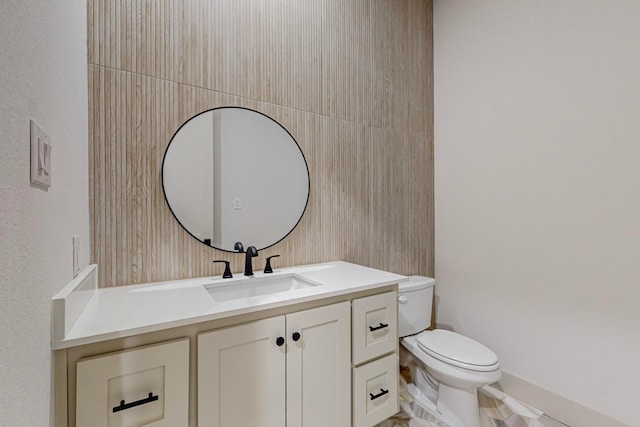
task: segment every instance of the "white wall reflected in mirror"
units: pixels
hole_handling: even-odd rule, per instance
[[[199,240],[222,250],[233,251],[235,241],[242,241],[245,247],[252,245],[260,249],[273,245],[283,238],[295,227],[305,210],[309,193],[309,177],[307,165],[299,146],[285,128],[267,116],[252,110],[235,107],[225,107],[204,112],[187,121],[175,134],[165,154],[163,165],[163,185],[166,199],[175,217],[186,230]]]

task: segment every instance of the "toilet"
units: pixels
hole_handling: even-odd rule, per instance
[[[409,282],[400,283],[398,297],[399,336],[403,338],[401,343],[408,351],[425,365],[427,376],[437,390],[436,415],[448,424],[455,427],[479,427],[479,410],[477,392],[478,388],[497,381],[501,378],[501,370],[497,355],[484,345],[470,338],[454,332],[440,329],[426,330],[431,324],[434,279],[421,276],[411,276]]]

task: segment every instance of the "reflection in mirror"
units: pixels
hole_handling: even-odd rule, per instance
[[[236,107],[223,107],[201,113],[188,120],[174,135],[165,153],[162,169],[163,188],[168,205],[178,222],[193,236],[204,243],[225,251],[233,251],[235,241],[243,242],[245,247],[252,246],[263,249],[277,243],[293,230],[301,218],[307,204],[309,193],[309,176],[307,164],[301,149],[286,129],[270,117],[252,110]]]

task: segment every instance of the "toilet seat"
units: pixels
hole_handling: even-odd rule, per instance
[[[499,361],[497,355],[491,350],[482,344],[470,338],[451,331],[437,329],[432,331],[425,331],[417,335],[416,339],[419,349],[444,363],[473,371],[478,371],[483,372],[494,371],[499,368]]]

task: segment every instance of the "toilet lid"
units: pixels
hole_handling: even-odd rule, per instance
[[[442,362],[472,370],[480,370],[482,371],[495,369],[498,362],[498,357],[494,352],[482,344],[470,338],[450,331],[437,329],[432,331],[425,331],[417,336],[417,340],[419,348]]]

